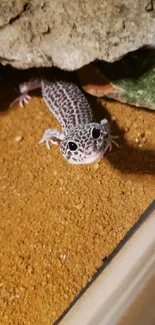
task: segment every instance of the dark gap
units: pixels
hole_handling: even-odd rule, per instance
[[[21,13],[16,16],[10,19],[9,24],[13,24],[14,22],[20,18],[21,14]]]
[[[155,64],[155,50],[147,47],[142,48],[127,54],[119,60],[112,63],[102,60],[96,60],[92,63],[107,79],[111,80],[115,80],[125,78],[138,78],[142,75]],[[39,74],[37,68],[22,69],[17,69],[8,64],[8,65],[4,66],[0,63],[0,83],[10,83],[12,78],[12,84],[23,82]],[[78,82],[76,76],[76,71],[69,72],[68,70],[68,74],[72,75],[74,80]],[[54,68],[44,67],[46,68],[38,68],[41,70],[47,70],[49,75]],[[27,8],[28,4],[24,7]],[[15,17],[11,19],[16,19]]]
[[[125,78],[138,78],[141,76],[149,69],[154,65],[155,65],[155,50],[151,48],[142,47],[144,48],[142,48],[137,50],[129,53],[119,60],[115,62],[111,63],[104,61],[95,60],[94,65],[110,80],[115,80]]]
[[[21,17],[21,16],[27,9],[29,5],[27,2],[23,7],[23,10],[16,16],[10,19],[9,24],[12,24]]]

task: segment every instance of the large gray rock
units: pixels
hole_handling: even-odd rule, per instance
[[[118,59],[129,51],[132,51],[144,45],[155,45],[155,8],[153,8],[154,0],[148,0],[67,0],[1,0],[0,5],[0,62],[4,64],[8,63],[16,67],[21,68],[44,66],[56,66],[64,69],[71,70],[76,69],[96,59],[102,59],[110,62]]]

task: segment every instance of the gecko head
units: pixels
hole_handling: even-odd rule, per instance
[[[63,156],[67,159],[69,163],[74,164],[89,164],[101,158],[104,154],[108,147],[111,147],[111,135],[109,126],[108,121],[105,119],[98,123],[89,123],[76,126],[69,131],[62,141],[60,146],[60,150]]]

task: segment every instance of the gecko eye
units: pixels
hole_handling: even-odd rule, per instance
[[[69,148],[71,151],[75,151],[77,148],[77,144],[74,142],[69,142],[68,144]]]
[[[100,129],[94,128],[93,127],[92,134],[92,135],[94,139],[98,139],[100,136]]]

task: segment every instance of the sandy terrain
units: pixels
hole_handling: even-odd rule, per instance
[[[0,324],[7,325],[51,325],[68,306],[78,293],[92,277],[104,258],[109,255],[131,227],[155,197],[155,113],[150,111],[135,108],[113,102],[102,102],[105,107],[99,105],[93,100],[94,105],[99,115],[113,117],[111,122],[113,133],[119,134],[119,148],[113,148],[112,152],[106,154],[105,158],[91,165],[77,166],[71,165],[61,156],[58,146],[53,146],[49,152],[45,146],[37,144],[45,129],[49,127],[60,127],[57,122],[48,110],[39,93],[33,97],[28,105],[23,109],[16,105],[8,110],[8,104],[13,93],[9,85],[2,85],[1,92],[0,106],[1,110],[0,117],[0,245]]]

